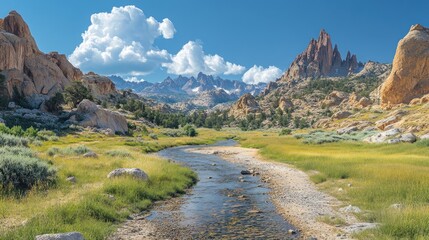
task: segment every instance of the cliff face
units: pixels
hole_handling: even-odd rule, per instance
[[[343,60],[336,44],[333,49],[330,35],[323,29],[320,33],[318,40],[312,39],[305,51],[298,55],[282,78],[285,81],[289,81],[301,79],[314,78],[338,76],[346,76],[359,70],[363,65],[358,62],[356,55],[353,55],[349,52],[344,60]]]
[[[79,69],[74,68],[63,55],[57,53],[45,54],[40,51],[30,31],[28,26],[20,15],[16,11],[12,11],[4,20],[0,21],[0,66],[1,74],[5,76],[5,86],[7,90],[7,98],[13,98],[16,94],[27,99],[28,103],[34,108],[39,108],[44,102],[57,92],[62,90],[72,82],[70,81],[79,79],[82,75]]]
[[[418,24],[413,26],[412,26],[409,32],[403,39],[399,41],[393,62],[392,70],[389,76],[380,88],[381,104],[393,104],[408,103],[415,98],[419,98],[429,93],[429,29]]]

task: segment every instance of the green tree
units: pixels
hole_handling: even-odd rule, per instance
[[[87,99],[92,101],[93,99],[92,95],[89,89],[85,87],[82,83],[83,82],[75,81],[70,86],[65,89],[65,93],[64,94],[66,102],[72,104],[73,107],[76,107],[82,100]]]
[[[46,106],[48,111],[51,112],[57,112],[62,110],[62,105],[63,103],[64,105],[65,101],[63,94],[59,92],[56,93],[56,94],[47,101],[45,102],[45,106]]]

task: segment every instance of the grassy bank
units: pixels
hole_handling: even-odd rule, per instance
[[[241,135],[241,144],[246,147],[260,148],[261,155],[268,159],[292,164],[309,173],[310,177],[321,188],[345,202],[358,206],[365,211],[358,216],[364,220],[382,223],[378,229],[365,232],[356,237],[363,239],[429,239],[429,147],[422,144],[374,145],[356,142],[347,142],[323,144],[305,144],[290,136],[279,136],[275,133],[248,132]],[[400,209],[391,208],[391,204],[400,204]],[[338,191],[340,187],[344,191]],[[352,187],[347,186],[352,183]]]
[[[156,151],[168,147],[187,144],[204,144],[214,142],[225,137],[226,133],[200,129],[198,137],[180,137],[174,138],[163,136],[160,130],[155,130],[156,138],[147,136],[139,137],[108,137],[98,134],[75,134],[62,137],[57,141],[47,141],[31,147],[37,154],[39,158],[47,160],[58,170],[58,179],[56,185],[48,190],[33,189],[25,196],[18,198],[11,196],[0,196],[0,239],[33,239],[36,234],[75,231],[82,232],[86,239],[103,239],[131,214],[147,209],[155,201],[165,199],[182,193],[196,181],[196,176],[191,170],[145,153]],[[149,181],[143,182],[129,178],[107,179],[107,173],[119,167],[141,168],[149,175]],[[98,158],[84,158],[82,154],[91,150],[97,154]],[[76,183],[71,183],[65,179],[71,176],[76,177]]]

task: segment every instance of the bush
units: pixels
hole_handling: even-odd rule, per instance
[[[417,147],[418,146],[425,147],[429,147],[429,139],[423,139],[416,142]]]
[[[25,130],[20,126],[14,126],[10,128],[5,125],[6,124],[0,123],[0,133],[3,133],[15,136],[23,137],[34,138],[38,136],[38,133],[39,131],[33,127],[29,127]]]
[[[106,152],[106,155],[113,157],[132,157],[131,155],[128,151],[122,150],[113,150]]]
[[[178,129],[168,129],[162,132],[162,134],[166,135],[164,136],[173,137],[180,137],[186,135],[186,132],[182,130]]]
[[[59,154],[64,155],[82,155],[86,153],[91,152],[91,149],[83,145],[80,145],[76,147],[69,147],[61,149],[55,147],[48,149],[47,154],[50,156],[54,156]]]
[[[156,134],[152,133],[148,135],[150,136],[149,137],[155,140],[159,139],[158,138],[158,136]]]
[[[279,136],[288,135],[290,135],[292,132],[292,130],[287,128],[285,128],[281,130],[279,134]]]
[[[65,89],[64,97],[66,102],[71,104],[74,108],[75,107],[84,99],[93,100],[93,98],[89,89],[84,86],[82,82],[74,81],[70,86]]]
[[[11,135],[9,134],[1,134],[0,132],[0,146],[7,146],[14,147],[12,146],[24,147],[28,146],[28,139]]]
[[[195,128],[193,128],[195,127],[189,124],[188,124],[184,126],[183,129],[183,130],[187,136],[192,137],[194,137],[198,135],[198,134]]]
[[[47,101],[46,100],[45,105],[48,111],[51,112],[57,112],[62,110],[62,106],[61,105],[65,103],[64,95],[62,93],[58,92],[56,94]]]
[[[18,192],[25,191],[31,189],[34,185],[39,184],[43,185],[45,184],[54,183],[56,176],[56,171],[48,164],[39,159],[32,156],[28,149],[24,148],[14,148],[6,149],[7,148],[1,150],[0,157],[0,177],[1,189],[4,193],[9,191]]]

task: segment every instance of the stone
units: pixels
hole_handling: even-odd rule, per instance
[[[87,87],[91,92],[93,96],[97,99],[104,99],[108,98],[110,94],[114,94],[116,93],[116,89],[115,85],[112,81],[112,80],[107,77],[103,76],[101,76],[92,72],[87,73],[89,74],[84,75],[81,79],[83,85]]]
[[[34,238],[37,240],[84,240],[84,238],[82,234],[78,232],[68,232],[70,233],[65,233],[49,234],[39,235]]]
[[[289,229],[288,231],[288,235],[289,234],[293,235],[297,233],[296,232],[294,229]]]
[[[399,203],[396,203],[389,206],[390,209],[399,210],[400,210],[406,207],[404,205]]]
[[[406,134],[402,134],[399,139],[402,143],[403,142],[413,143],[417,141],[417,137],[412,133],[404,133]]]
[[[393,138],[395,139],[391,139],[387,140],[387,143],[390,144],[397,144],[401,142],[402,141],[398,138]]]
[[[363,211],[358,207],[350,205],[346,207],[344,207],[339,209],[340,212],[353,213],[359,213]]]
[[[339,91],[333,91],[328,95],[327,95],[323,101],[321,103],[322,106],[325,107],[331,107],[340,105],[343,101],[349,97],[349,96],[347,93]]]
[[[17,107],[15,103],[16,102],[9,102],[8,104],[8,108],[11,109],[15,109]]]
[[[83,155],[83,157],[88,158],[98,158],[98,155],[94,152],[91,151],[86,153]]]
[[[243,175],[251,175],[252,174],[251,171],[247,170],[242,170],[241,173]]]
[[[249,93],[248,93],[246,94],[245,94],[241,97],[239,99],[231,108],[228,114],[229,116],[233,116],[238,119],[242,119],[247,117],[248,114],[253,113],[257,113],[261,110],[258,103],[256,101],[254,96]]]
[[[342,59],[336,44],[333,49],[330,35],[322,28],[318,40],[312,39],[309,44],[306,50],[296,57],[287,71],[281,79],[284,81],[292,81],[301,79],[314,78],[333,76],[346,76],[364,66],[360,63],[358,63],[356,56],[348,52],[345,60]]]
[[[406,104],[410,103],[411,100],[422,97],[424,95],[429,93],[429,68],[425,66],[429,65],[429,29],[417,24],[418,25],[413,25],[408,33],[398,44],[393,62],[392,70],[389,76],[382,85],[380,91],[381,103],[384,105],[405,103]]]
[[[140,169],[136,168],[119,168],[110,172],[107,177],[109,178],[113,178],[122,176],[126,175],[131,176],[137,179],[142,180],[148,180],[148,176],[145,172]]]
[[[335,113],[334,113],[331,118],[331,119],[335,120],[335,119],[339,120],[337,119],[343,119],[348,117],[352,115],[352,113],[347,111],[339,111]]]
[[[375,122],[376,127],[381,130],[383,130],[388,126],[393,124],[401,120],[402,116],[402,114],[397,114],[390,116],[386,118]]]
[[[116,133],[120,133],[124,134],[128,132],[128,127],[126,119],[124,116],[116,112],[110,111],[97,106],[97,105],[89,100],[86,99],[79,103],[76,113],[84,119],[78,122],[79,125],[85,127],[94,127],[104,129],[111,129]]]
[[[358,127],[356,126],[350,126],[352,127],[347,127],[339,129],[336,130],[337,134],[341,134],[339,135],[345,134],[349,134],[353,132],[358,131]]]
[[[76,183],[76,178],[73,176],[69,176],[71,177],[67,177],[66,180],[67,181],[73,183],[73,184]]]
[[[364,139],[365,142],[376,143],[381,143],[386,142],[390,139],[394,137],[399,135],[401,132],[399,129],[395,128],[388,130],[383,132],[377,133],[369,137]]]
[[[429,133],[427,133],[425,134],[420,136],[419,138],[422,140],[429,139]]]

